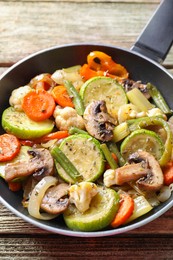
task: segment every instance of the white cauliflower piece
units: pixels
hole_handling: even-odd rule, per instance
[[[59,130],[67,130],[71,127],[76,127],[80,129],[84,129],[85,128],[84,121],[82,117],[83,116],[78,115],[75,109],[70,107],[61,108],[60,106],[56,106],[53,116],[54,116],[56,125]]]
[[[130,103],[129,104],[125,104],[120,107],[118,111],[118,120],[120,125],[121,123],[126,121],[130,119],[138,118],[146,116],[146,115],[145,111],[141,111],[134,105]]]
[[[81,67],[80,65],[78,66],[79,65],[75,66],[60,70],[56,70],[52,75],[51,78],[58,84],[63,85],[65,80],[71,81],[75,88],[79,91],[81,86],[82,86],[84,82],[82,78],[82,77],[79,72]]]
[[[15,110],[19,111],[23,111],[22,106],[23,99],[25,95],[34,90],[29,86],[27,85],[25,86],[23,86],[13,90],[10,97],[9,102],[12,107],[14,107]]]
[[[167,118],[165,114],[163,113],[161,109],[157,108],[153,108],[149,110],[148,109],[147,115],[148,117],[157,116],[162,116],[163,118],[163,119],[167,120]]]
[[[109,187],[115,184],[116,184],[116,178],[115,173],[116,175],[115,170],[111,169],[109,169],[105,171],[103,177],[103,182],[106,187]]]
[[[98,191],[97,187],[95,183],[87,182],[80,182],[79,184],[75,184],[70,187],[69,190],[69,198],[71,203],[75,204],[76,208],[82,213],[89,209],[90,205],[91,202],[93,197],[98,193]]]

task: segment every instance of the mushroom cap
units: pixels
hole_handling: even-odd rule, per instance
[[[41,207],[41,209],[51,214],[58,214],[63,212],[68,206],[69,202],[69,198],[67,197],[69,188],[69,185],[65,183],[61,183],[56,186],[50,187],[45,194],[42,200]]]
[[[114,127],[117,123],[117,120],[109,115],[107,111],[106,104],[107,103],[103,100],[99,101],[94,101],[89,104],[86,108],[84,114],[84,121],[85,127],[89,134],[90,134],[97,139],[103,141],[110,141],[113,137],[113,131]]]
[[[158,191],[163,185],[164,179],[162,170],[158,162],[153,155],[145,151],[143,151],[139,150],[131,155],[129,158],[129,164],[126,165],[116,169],[115,172],[115,182],[117,185],[121,185],[126,182],[132,181],[136,181],[137,186],[142,190],[150,192],[151,191]]]
[[[42,148],[30,148],[32,149],[28,150],[28,154],[32,156],[30,157],[25,158],[27,159],[17,161],[12,163],[8,163],[5,168],[5,179],[6,181],[10,181],[16,178],[18,178],[26,176],[33,174],[33,177],[39,180],[45,176],[50,175],[52,175],[53,171],[54,163],[53,159],[48,149]]]
[[[143,161],[145,161],[148,165],[148,171],[146,177],[141,178],[136,182],[139,188],[143,190],[150,191],[156,191],[160,190],[164,183],[164,179],[162,170],[158,162],[153,155],[147,152],[143,151],[138,151],[138,152],[133,154],[134,158],[136,156],[137,159]]]

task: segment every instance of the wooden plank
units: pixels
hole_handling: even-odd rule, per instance
[[[86,3],[81,4],[76,2],[25,2],[25,5],[20,1],[12,3],[10,2],[0,2],[1,15],[0,18],[1,29],[0,48],[0,62],[1,66],[13,63],[30,54],[39,50],[47,48],[55,45],[59,45],[77,42],[87,42],[94,43],[109,44],[126,48],[130,48],[133,44],[149,19],[157,7],[157,4],[143,3],[138,4],[134,3],[93,3]],[[172,51],[166,62],[167,64],[172,63],[173,51]]]
[[[86,3],[92,3],[90,2],[95,3],[96,1],[96,3],[100,2],[99,3],[105,2],[110,3],[123,3],[121,2],[128,3],[158,3],[159,5],[160,1],[161,0],[132,0],[134,1],[130,0],[106,0],[108,1],[100,0],[30,0],[29,2],[69,2]],[[27,2],[29,1],[27,0],[1,0],[1,2]]]
[[[75,258],[84,259],[105,259],[105,257],[110,257],[110,259],[144,259],[148,260],[159,259],[172,259],[172,248],[173,238],[158,237],[152,238],[140,237],[136,238],[122,237],[115,237],[95,238],[74,238],[58,236],[41,236],[36,238],[34,237],[10,237],[1,238],[0,243],[0,255],[1,259],[42,259],[77,259]]]
[[[12,213],[5,207],[0,204],[0,236],[3,234],[16,234],[20,235],[29,234],[45,234],[50,233],[46,231],[36,227],[29,223],[23,220]],[[138,236],[140,233],[140,236],[146,236],[155,234],[156,235],[172,235],[173,237],[173,227],[172,223],[173,215],[173,209],[171,209],[159,218],[146,225],[135,230],[129,232],[124,235],[129,235]],[[164,226],[163,223],[167,223]]]

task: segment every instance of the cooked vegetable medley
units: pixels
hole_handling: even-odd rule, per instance
[[[92,51],[86,58],[86,64],[65,68],[57,69],[53,74],[45,73],[36,76],[23,86],[16,86],[9,99],[9,107],[4,110],[2,117],[2,126],[5,131],[0,137],[0,174],[11,190],[15,192],[22,191],[23,195],[22,203],[32,217],[44,220],[59,219],[59,215],[63,215],[64,221],[70,229],[82,231],[95,231],[107,228],[116,228],[124,225],[140,217],[170,198],[173,187],[173,121],[172,112],[158,89],[150,83],[145,83],[131,79],[129,73],[122,65],[118,64],[108,54],[98,51]]]

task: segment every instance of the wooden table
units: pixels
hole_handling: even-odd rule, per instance
[[[95,0],[56,0],[40,1],[33,0],[27,1],[16,1],[0,0],[0,74],[14,63],[32,53],[51,46],[77,42],[86,42],[108,44],[130,48],[160,2],[159,0],[126,0],[122,1],[114,0],[107,1]],[[171,209],[165,214],[158,219],[147,225],[130,232],[116,236],[100,238],[77,238],[64,236],[50,233],[32,226],[13,214],[2,205],[0,205],[0,259],[77,259],[88,259],[92,258],[97,259],[105,259],[106,256],[110,259],[173,259],[173,209]],[[173,69],[173,48],[164,63],[169,70]]]

